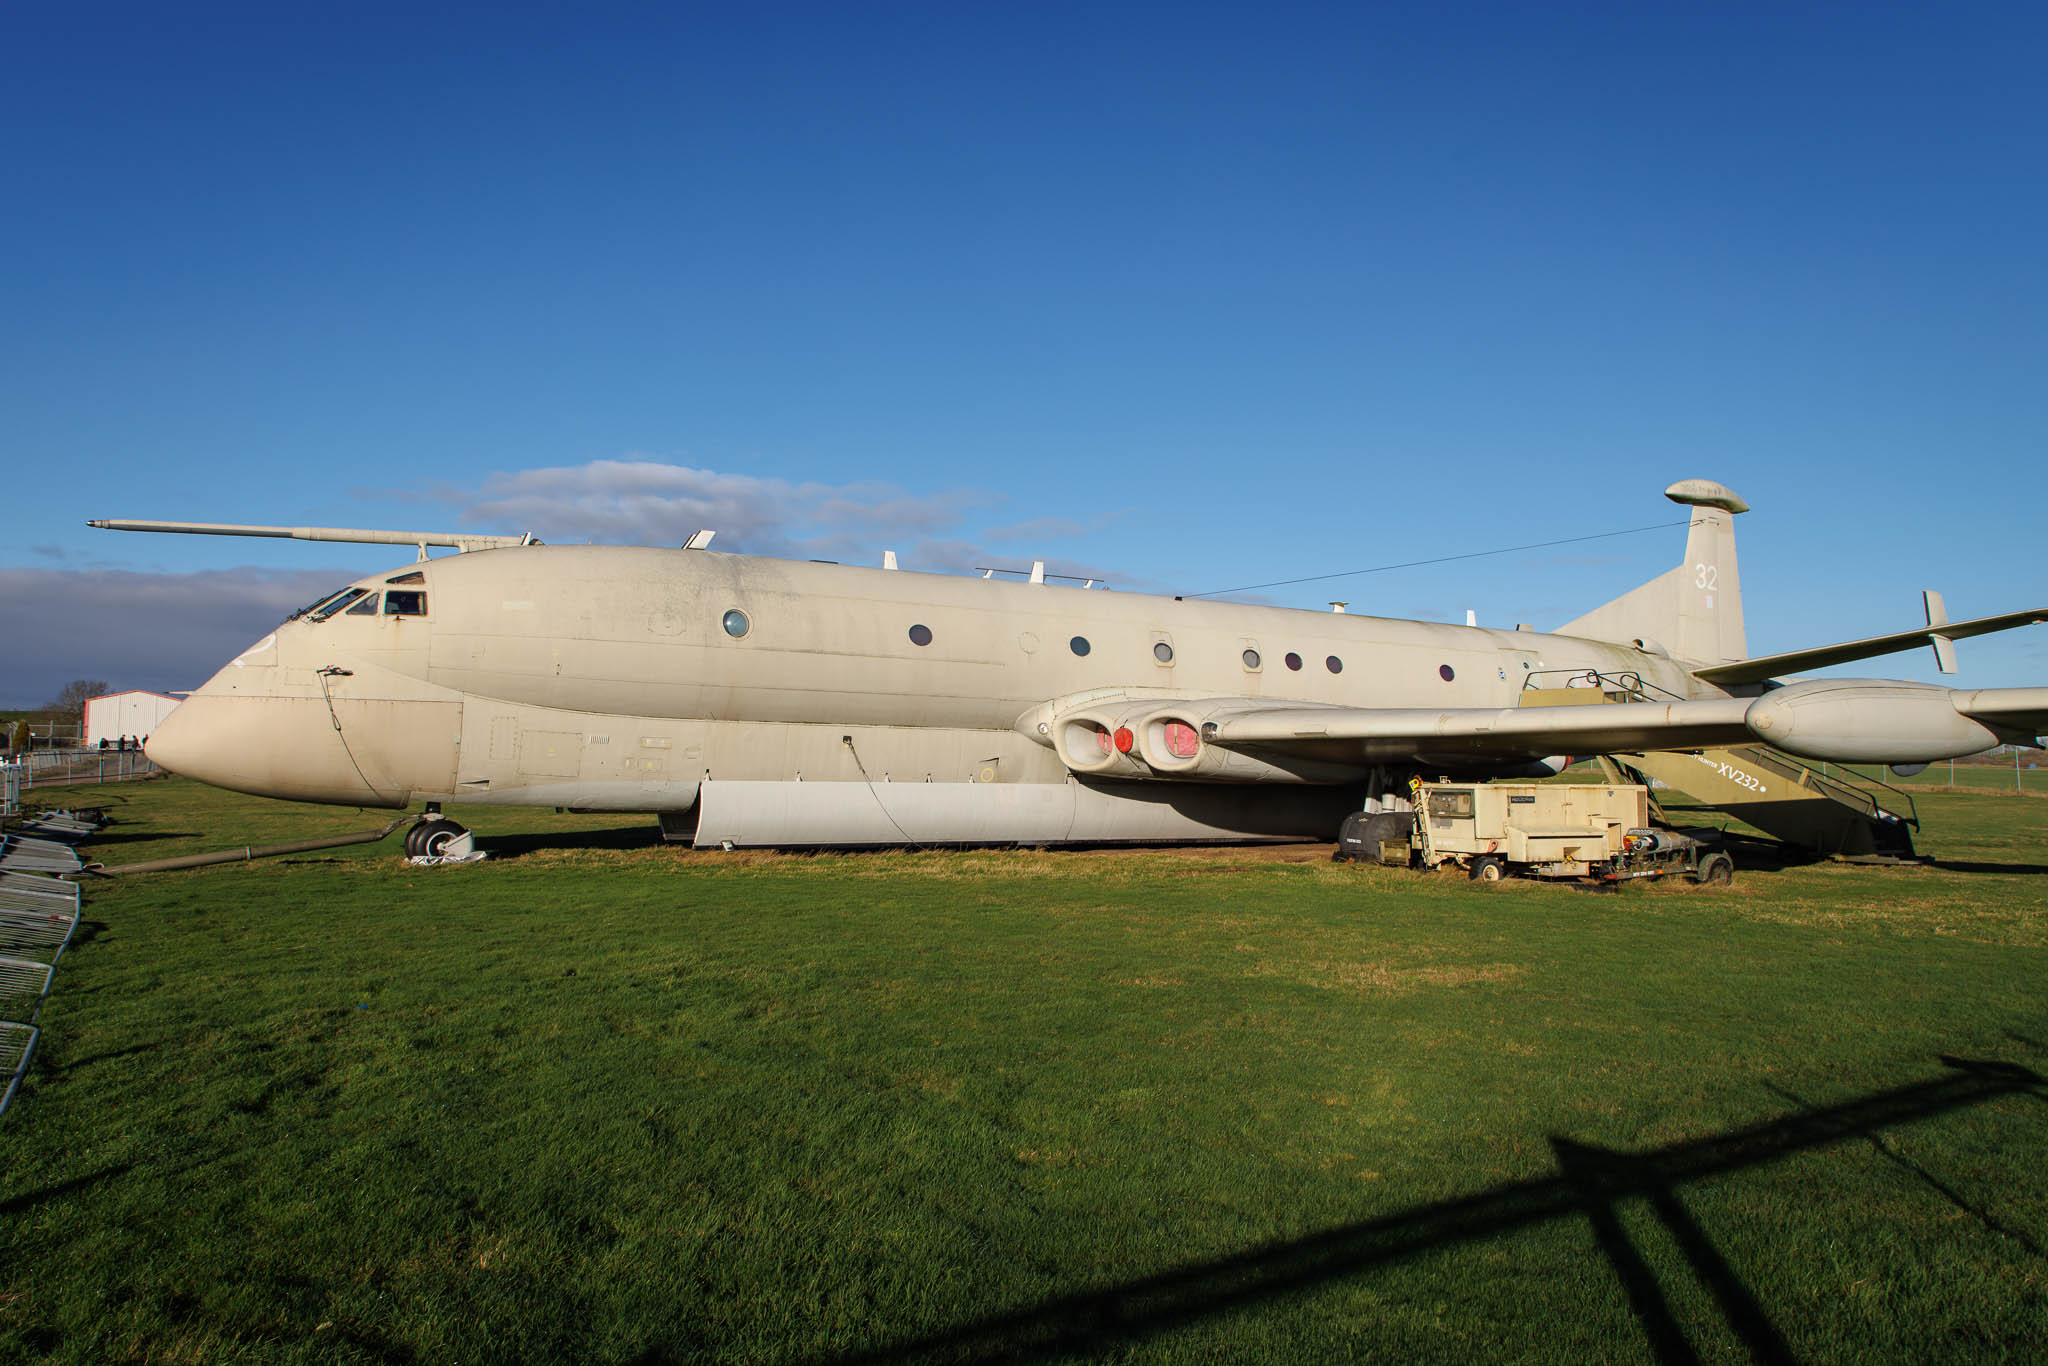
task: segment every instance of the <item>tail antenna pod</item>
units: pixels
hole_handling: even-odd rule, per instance
[[[1739,514],[1749,511],[1749,505],[1729,488],[1715,481],[1698,478],[1679,480],[1665,490],[1665,496],[1672,501],[1685,505],[1720,508],[1732,514]]]

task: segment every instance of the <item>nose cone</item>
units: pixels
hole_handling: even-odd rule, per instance
[[[206,774],[200,770],[206,767],[205,755],[210,746],[206,725],[200,714],[203,709],[194,706],[189,697],[159,723],[145,741],[144,752],[151,762],[174,773],[207,781]]]

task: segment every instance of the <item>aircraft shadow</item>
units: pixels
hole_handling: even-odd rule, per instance
[[[526,834],[477,835],[475,847],[487,852],[494,861],[512,860],[538,852],[577,849],[602,850],[631,850],[658,846],[663,842],[658,826],[651,822],[646,825],[573,831],[554,831]]]
[[[2048,864],[2030,863],[1998,863],[1964,860],[1950,860],[1935,858],[1928,860],[1928,866],[1946,871],[1983,874],[2034,875],[2048,873]]]
[[[865,1363],[1030,1361],[1068,1354],[1098,1355],[1215,1315],[1302,1293],[1445,1247],[1491,1238],[1568,1217],[1587,1219],[1657,1362],[1688,1363],[1702,1359],[1651,1268],[1622,1225],[1616,1208],[1626,1201],[1646,1201],[1736,1337],[1758,1363],[1789,1363],[1795,1359],[1781,1332],[1677,1195],[1682,1185],[1857,1139],[1869,1140],[1897,1162],[1878,1135],[1885,1129],[2024,1092],[2048,1098],[2048,1081],[2022,1065],[1944,1057],[1945,1075],[1832,1105],[1807,1108],[1753,1125],[1641,1152],[1614,1151],[1553,1136],[1557,1172],[1241,1253],[984,1318],[931,1336],[824,1359],[819,1366],[860,1366]],[[1907,1168],[1957,1206],[2039,1256],[2036,1244],[1906,1161]]]

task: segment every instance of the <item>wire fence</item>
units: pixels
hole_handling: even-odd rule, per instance
[[[18,756],[16,762],[5,766],[10,772],[10,788],[18,782],[18,793],[40,787],[56,787],[131,780],[148,777],[162,771],[138,748],[118,749],[79,748],[33,751]]]

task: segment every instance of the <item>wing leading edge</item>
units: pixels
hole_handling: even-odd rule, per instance
[[[1701,748],[1753,741],[1757,738],[1744,720],[1751,700],[1731,698],[1559,708],[1374,709],[1288,706],[1215,711],[1202,721],[1202,738],[1222,746],[1270,746],[1293,752],[1380,762],[1429,754],[1461,754],[1493,759],[1527,758],[1566,752],[1588,753]]]
[[[1773,689],[1755,698],[1715,698],[1519,708],[1368,708],[1278,702],[1251,698],[1169,699],[1095,696],[1048,704],[1019,719],[1018,728],[1056,749],[1075,773],[1106,777],[1329,783],[1351,781],[1373,764],[1432,764],[1466,759],[1488,763],[1526,762],[1560,754],[1698,750],[1760,741],[1805,758],[1844,762],[1919,763],[1979,752],[2002,742],[2032,745],[2048,725],[2048,688],[1960,690],[1893,680],[1821,679]]]

